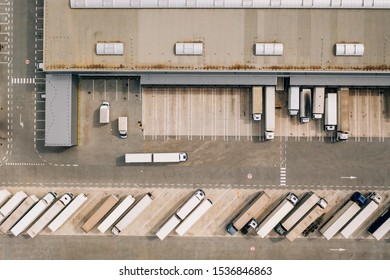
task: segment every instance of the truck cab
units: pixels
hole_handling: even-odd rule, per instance
[[[257,221],[253,218],[240,230],[242,234],[246,235],[250,229],[251,228],[253,228],[255,231],[258,225]]]
[[[351,199],[352,201],[357,203],[359,206],[363,206],[366,202],[367,198],[359,192],[355,192],[352,196]]]

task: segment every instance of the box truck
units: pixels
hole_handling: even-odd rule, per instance
[[[324,130],[327,131],[333,131],[336,129],[337,125],[337,93],[327,93],[325,99],[325,107],[324,126]]]
[[[73,194],[71,193],[66,193],[58,200],[30,227],[30,229],[25,233],[32,238],[33,238],[47,226],[73,199]]]
[[[124,139],[127,138],[128,134],[128,122],[127,124],[128,117],[124,116],[118,118],[118,130],[120,137],[120,138]]]
[[[267,86],[265,89],[265,97],[266,101],[265,114],[265,139],[268,140],[273,140],[274,138],[275,124],[275,87]]]
[[[18,235],[26,230],[54,201],[58,195],[54,192],[50,192],[47,194],[32,207],[20,220],[12,227],[10,231],[14,236],[18,236]]]
[[[298,202],[298,198],[294,193],[290,193],[271,211],[259,225],[257,229],[257,233],[260,237],[264,238],[271,231],[294,207],[297,203]]]
[[[147,193],[147,194],[143,196],[139,202],[137,202],[135,206],[123,217],[119,220],[113,228],[112,231],[113,234],[117,235],[128,227],[145,209],[151,204],[154,199],[154,198],[151,193]]]
[[[234,218],[226,227],[227,232],[231,235],[234,235],[246,225],[252,218],[256,218],[260,213],[269,201],[270,197],[264,192],[260,192],[256,194]],[[246,233],[244,230],[244,234]]]
[[[183,222],[179,224],[179,225],[176,229],[176,233],[180,235],[181,236],[185,234],[205,213],[211,208],[212,204],[211,200],[207,199],[205,200],[204,200],[195,208],[193,212],[192,212],[185,218]]]
[[[12,196],[0,209],[0,223],[8,217],[27,197],[27,195],[25,192],[21,191],[19,191]]]
[[[182,152],[178,152],[180,153],[133,153],[125,154],[125,163],[175,163],[182,162],[186,161],[188,157],[186,153]]]
[[[299,91],[299,87],[293,86],[291,87],[289,87],[288,94],[288,112],[289,116],[295,116],[298,114],[299,110],[300,96]]]
[[[110,106],[109,102],[103,102],[100,106],[99,114],[100,116],[99,120],[101,124],[105,124],[109,123],[110,117]]]
[[[338,121],[337,140],[340,141],[347,141],[349,137],[349,89],[347,88],[340,88],[338,91],[338,103],[339,107],[338,114],[339,118]]]
[[[199,189],[177,210],[176,215],[182,220],[183,220],[194,210],[196,206],[198,206],[205,196],[205,194],[203,190]]]
[[[261,86],[256,86],[252,87],[252,119],[255,121],[260,121],[261,119],[263,108],[263,101],[262,103],[263,95],[263,91]]]
[[[368,232],[376,239],[379,240],[383,238],[390,230],[390,208],[389,208],[377,219],[376,219],[374,223],[368,228]]]
[[[311,90],[309,89],[302,89],[302,90],[300,93],[300,111],[299,109],[300,121],[302,123],[307,123],[310,121],[311,115],[311,105],[312,107]]]
[[[92,228],[96,226],[111,209],[117,204],[119,200],[118,196],[114,195],[110,195],[104,202],[91,216],[82,226],[82,229],[87,233],[92,230]]]
[[[325,88],[323,87],[316,87],[314,88],[313,97],[312,114],[312,118],[315,119],[321,119],[324,113],[325,92]]]
[[[11,194],[8,190],[4,189],[0,191],[0,208],[9,198],[10,196],[11,198]]]

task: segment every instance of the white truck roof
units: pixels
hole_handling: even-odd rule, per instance
[[[153,153],[153,162],[158,163],[179,162],[186,161],[187,159],[187,154],[182,152],[178,152],[180,153]]]
[[[110,107],[109,102],[104,102],[100,105],[99,114],[99,121],[102,125],[103,124],[109,123],[110,117]]]
[[[22,202],[26,197],[27,199],[27,195],[25,192],[21,191],[19,191],[12,196],[0,209],[0,223],[14,211]]]
[[[174,214],[157,230],[156,235],[160,240],[162,240],[170,233],[180,224],[181,220]]]
[[[198,189],[176,212],[176,215],[182,220],[184,220],[195,208],[201,201],[205,196],[205,194],[203,191],[203,190]]]
[[[125,154],[125,163],[152,163],[152,153],[128,153],[130,154]]]
[[[0,191],[0,208],[6,201],[11,195],[11,194],[8,190],[4,189]]]
[[[271,86],[267,86],[265,90],[266,107],[265,108],[265,133],[266,139],[270,140],[274,139],[275,121],[275,87]]]
[[[312,107],[313,118],[316,119],[322,118],[323,113],[324,115],[324,110],[325,92],[325,88],[323,87],[316,87],[314,88],[313,97],[313,109]]]
[[[300,97],[299,94],[299,87],[295,86],[291,86],[290,88],[289,86],[288,97],[288,110],[290,115],[297,115],[297,114],[299,110]]]
[[[336,126],[337,124],[337,110],[338,112],[337,103],[337,93],[328,93],[325,98],[325,108],[324,125],[327,126]]]
[[[204,200],[196,207],[194,211],[189,214],[185,219],[176,229],[176,233],[177,233],[181,236],[185,234],[212,206],[212,202],[208,199]]]

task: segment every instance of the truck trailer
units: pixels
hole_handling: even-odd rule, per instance
[[[176,215],[177,214],[173,214],[156,232],[156,236],[161,240],[165,239],[166,236],[170,233],[179,225],[181,221]]]
[[[4,189],[0,191],[0,208],[9,198],[10,196],[11,198],[11,194],[8,190]]]
[[[376,239],[379,240],[383,238],[390,230],[390,207],[377,219],[376,219],[374,223],[368,228],[368,232]]]
[[[349,122],[349,88],[340,88],[338,91],[338,114],[339,118],[338,121],[337,140],[340,141],[347,141],[349,137],[349,129],[350,131]]]
[[[254,196],[238,214],[234,218],[226,227],[227,232],[231,235],[234,235],[240,230],[253,218],[257,217],[265,206],[270,200],[269,196],[264,192],[259,192]]]
[[[297,203],[298,201],[298,197],[293,193],[289,193],[266,217],[259,225],[257,229],[257,233],[260,237],[264,238],[273,229],[294,207]]]
[[[348,238],[365,222],[366,222],[379,207],[380,201],[381,201],[381,197],[374,192],[373,192],[369,194],[368,198],[368,202],[360,212],[342,229],[341,234],[343,237]]]
[[[124,139],[127,138],[128,134],[128,124],[127,122],[128,118],[127,116],[123,116],[118,118],[118,130],[120,138]]]
[[[307,123],[310,121],[311,115],[311,108],[312,104],[311,91],[310,89],[302,89],[302,90],[300,93],[300,111],[299,109],[300,121],[302,123]]]
[[[66,193],[58,200],[39,218],[29,229],[26,233],[31,238],[33,238],[47,226],[61,211],[71,202],[73,198],[73,194],[71,193]]]
[[[21,191],[19,191],[12,196],[0,209],[0,223],[6,219],[27,197],[27,195],[25,192]]]
[[[14,236],[18,236],[18,235],[26,230],[53,202],[56,199],[57,195],[55,192],[50,192],[47,194],[32,207],[20,220],[12,227],[10,231]]]
[[[300,94],[299,87],[294,86],[290,86],[292,87],[289,87],[288,96],[288,112],[289,116],[295,116],[298,114],[299,110],[300,98]]]
[[[326,200],[322,198],[317,202],[317,203],[291,230],[286,234],[286,238],[290,241],[294,241],[297,238],[315,221],[324,213],[324,211],[328,204]]]
[[[128,227],[145,209],[151,204],[154,199],[154,198],[151,193],[147,193],[147,194],[143,196],[139,202],[137,202],[135,206],[123,217],[119,220],[113,228],[112,231],[113,234],[117,235]]]
[[[183,162],[187,160],[188,156],[187,154],[183,152],[178,152],[180,153],[131,153],[125,154],[125,163],[174,163]]]
[[[181,236],[185,234],[205,213],[211,208],[212,204],[211,200],[207,199],[201,202],[184,220],[179,225],[176,229],[176,233],[180,235]]]
[[[109,102],[104,102],[100,105],[99,114],[99,120],[100,124],[105,124],[109,123],[110,119],[110,106]]]
[[[323,87],[316,87],[314,88],[313,97],[312,114],[312,118],[315,119],[321,119],[324,113],[325,92],[325,88]]]
[[[83,192],[75,197],[55,219],[49,224],[48,228],[53,232],[57,231],[72,215],[76,213],[76,212],[88,199],[88,198]]]
[[[260,121],[261,119],[263,108],[263,91],[261,86],[255,86],[253,87],[252,88],[252,119],[255,121]]]
[[[205,194],[203,190],[199,189],[177,210],[176,215],[182,220],[183,220],[198,206],[205,196]]]
[[[337,93],[327,93],[325,99],[325,107],[324,126],[324,130],[327,131],[333,131],[336,129],[337,125]]]
[[[265,113],[265,139],[268,140],[273,140],[274,138],[275,124],[275,87],[269,86],[268,85],[265,89],[265,98],[266,102]]]

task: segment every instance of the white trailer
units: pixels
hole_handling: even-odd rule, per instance
[[[390,230],[390,208],[388,208],[368,229],[368,231],[375,239],[379,240],[383,238]]]
[[[152,163],[153,161],[153,154],[151,153],[127,153],[129,154],[125,154],[125,163]]]
[[[27,199],[27,195],[25,192],[21,191],[19,191],[12,196],[0,209],[0,223],[8,217],[24,200],[26,197]]]
[[[53,232],[57,231],[80,207],[87,201],[88,197],[83,193],[82,193],[78,195],[77,195],[54,220],[49,224],[48,228]]]
[[[366,222],[379,207],[380,201],[381,201],[381,197],[374,192],[369,195],[369,202],[341,231],[341,235],[345,237],[345,238],[349,238],[364,222]]]
[[[307,228],[323,214],[325,209],[326,208],[328,204],[325,199],[321,198],[318,202],[292,229],[286,234],[286,237],[289,241],[293,241],[300,236],[303,232]]]
[[[49,192],[30,209],[11,229],[10,232],[15,236],[17,236],[28,228],[42,213],[46,210],[48,206],[52,204],[55,199],[56,199],[57,195],[55,192]]]
[[[9,198],[10,196],[11,198],[11,194],[8,190],[4,189],[0,191],[0,208]]]
[[[176,215],[177,214],[173,214],[156,232],[156,236],[161,240],[165,239],[166,236],[170,233],[179,225],[181,221]]]
[[[320,200],[318,196],[312,192],[308,192],[310,193],[306,193],[304,197],[299,201],[292,211],[290,211],[287,215],[275,228],[276,232],[280,234],[280,235],[284,235],[296,224],[316,205],[319,201]]]
[[[267,86],[265,90],[266,107],[265,110],[265,138],[266,140],[270,140],[274,139],[275,123],[275,87],[269,86]]]
[[[176,211],[176,215],[182,220],[184,220],[195,208],[201,201],[205,196],[205,194],[203,190],[199,189]]]
[[[181,236],[185,234],[212,206],[212,202],[208,199],[204,200],[196,207],[194,211],[189,214],[184,220],[176,229],[176,233],[180,235]]]
[[[113,228],[112,231],[113,234],[117,235],[129,226],[146,208],[151,204],[154,199],[154,198],[151,193],[147,193],[126,215],[119,220]]]
[[[109,102],[104,102],[100,105],[99,114],[99,120],[100,124],[105,124],[109,123],[110,119],[110,106]]]
[[[355,202],[353,201],[349,201],[335,214],[320,230],[320,231],[327,240],[330,240],[333,236],[339,232],[342,227],[346,225],[351,218],[360,210],[360,206]]]
[[[349,89],[347,88],[340,88],[338,92],[338,117],[339,117],[338,121],[337,138],[338,141],[347,141],[349,137],[349,132],[350,128],[349,121]]]
[[[337,93],[328,93],[325,98],[325,110],[324,123],[324,127],[325,131],[333,131],[336,129],[337,125]]]
[[[263,111],[263,91],[261,86],[253,86],[252,89],[252,117],[253,121],[260,121]]]
[[[299,110],[300,97],[299,96],[299,87],[295,86],[291,86],[293,87],[289,87],[288,96],[288,112],[289,116],[295,116],[298,114]]]
[[[97,229],[102,233],[106,232],[123,214],[127,211],[134,202],[135,200],[131,195],[127,195],[124,200],[118,204],[115,208],[100,224]]]
[[[274,209],[274,210],[269,213],[266,217],[259,225],[257,229],[257,233],[260,237],[264,238],[294,207],[297,203],[298,201],[298,197],[293,193],[289,193]]]
[[[71,193],[66,193],[58,200],[39,218],[29,229],[26,233],[31,238],[33,238],[47,226],[65,207],[70,203],[73,198],[73,194]]]
[[[123,117],[118,117],[118,130],[120,137],[120,138],[124,139],[127,138],[128,134],[128,121],[127,123],[128,117],[126,116],[121,116]]]
[[[2,223],[0,228],[1,232],[6,233],[21,219],[26,212],[28,212],[39,199],[34,195],[31,195],[23,201],[7,219]]]
[[[313,97],[312,116],[313,119],[321,119],[324,113],[325,92],[325,88],[323,87],[316,87],[314,88]]]
[[[156,163],[172,163],[183,162],[187,161],[188,156],[187,155],[187,154],[183,152],[179,152],[177,153],[153,153],[153,162]]]

